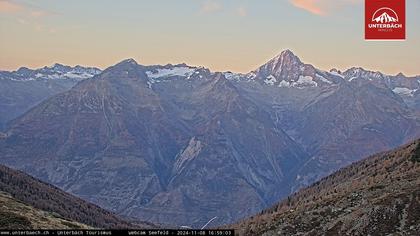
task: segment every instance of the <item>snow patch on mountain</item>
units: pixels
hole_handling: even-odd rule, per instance
[[[246,79],[246,75],[240,73],[226,72],[221,73],[224,75],[227,80],[240,81],[244,79],[245,77]]]
[[[189,77],[195,72],[196,68],[186,67],[174,67],[170,68],[164,68],[158,69],[151,71],[147,71],[146,73],[148,77],[153,79],[169,77],[176,76]]]
[[[330,71],[329,74],[343,78],[344,78],[344,76],[336,71]]]
[[[351,77],[348,81],[350,82],[358,78],[359,77]]]
[[[265,84],[270,85],[274,85],[277,81],[277,80],[273,75],[269,75],[264,81]]]
[[[397,94],[399,95],[408,96],[414,96],[414,93],[418,90],[416,89],[411,89],[403,87],[397,87],[392,90],[392,91]]]
[[[98,73],[93,73],[95,74],[84,72],[80,73],[76,73],[73,71],[71,71],[66,73],[65,72],[64,77],[68,78],[77,79],[85,79],[90,78],[97,74]]]
[[[292,83],[292,86],[295,87],[309,86],[313,87],[317,87],[318,85],[319,84],[315,82],[311,76],[303,76],[301,75],[297,81]]]
[[[257,76],[255,72],[250,72],[250,73],[246,75],[246,78],[249,80],[254,80]]]
[[[328,84],[332,84],[332,82],[327,79],[323,76],[318,74],[316,74],[316,77],[321,81]]]
[[[283,80],[279,83],[280,84],[277,86],[281,87],[291,87],[291,86],[290,82]]]

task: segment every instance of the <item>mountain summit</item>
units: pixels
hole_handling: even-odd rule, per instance
[[[263,76],[267,76],[272,75],[277,78],[286,77],[291,73],[297,69],[299,69],[302,64],[301,60],[291,51],[289,50],[285,50],[269,61],[265,64],[260,67],[255,71],[257,75]]]
[[[326,84],[331,84],[332,82],[327,79],[324,73],[318,70],[313,66],[309,64],[305,64],[291,51],[287,49],[282,52],[277,56],[272,59],[254,71],[249,73],[247,77],[258,80],[266,84],[274,85],[280,87],[315,87],[319,85]]]
[[[127,58],[129,59],[126,59],[116,64],[126,64],[139,65],[136,60],[132,58]]]
[[[106,69],[105,71],[114,70],[117,68],[118,69],[126,69],[128,68],[137,69],[142,66],[139,65],[135,59],[130,58],[121,61],[114,65]]]

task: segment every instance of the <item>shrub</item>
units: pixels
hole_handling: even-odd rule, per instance
[[[411,158],[411,161],[416,162],[420,162],[420,142],[416,147]]]

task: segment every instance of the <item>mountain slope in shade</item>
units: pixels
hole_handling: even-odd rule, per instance
[[[220,73],[210,73],[207,69],[181,66],[157,67],[151,72],[150,67],[143,67],[130,58],[107,69],[97,76],[80,82],[70,90],[48,99],[12,123],[4,138],[0,142],[1,162],[25,171],[45,181],[121,215],[134,217],[147,221],[180,225],[201,226],[214,216],[218,217],[215,223],[222,224],[254,213],[270,205],[289,192],[289,184],[298,168],[307,158],[306,153],[282,130],[275,125],[269,114],[239,92],[236,87]],[[168,77],[157,80],[154,75],[161,73]],[[244,211],[236,211],[241,206]],[[273,188],[280,185],[284,188]]]
[[[238,230],[238,235],[387,235],[391,234],[406,235],[417,235],[420,229],[420,139],[410,144],[395,150],[376,155],[342,169],[307,188],[300,190],[275,206],[255,216],[234,225]]]
[[[95,68],[78,66],[72,67],[59,64],[55,64],[52,66],[33,70],[23,67],[16,71],[9,72],[7,71],[0,71],[0,131],[6,128],[7,123],[24,113],[42,101],[54,95],[68,90],[78,82],[85,79],[90,78],[100,73],[100,69]]]
[[[304,183],[310,183],[336,169],[347,165],[373,153],[391,149],[420,137],[420,122],[418,114],[408,108],[406,104],[388,88],[380,86],[368,82],[361,85],[347,84],[340,84],[337,89],[329,96],[315,100],[311,105],[304,108],[300,114],[300,124],[294,128],[299,135],[300,142],[305,144],[308,152],[312,154],[312,158],[301,169],[297,181]],[[312,181],[305,178],[313,178]],[[326,109],[333,111],[329,113]]]
[[[194,131],[194,135],[185,146],[180,149],[175,158],[169,183],[165,191],[152,198],[143,210],[158,209],[160,205],[167,206],[168,215],[183,218],[191,224],[198,225],[215,216],[219,217],[216,222],[220,223],[230,221],[238,217],[251,214],[265,205],[269,205],[277,198],[288,192],[290,180],[297,168],[305,159],[306,155],[281,129],[277,129],[267,113],[260,109],[251,101],[239,94],[236,88],[220,74],[216,74],[214,78],[193,89],[192,93],[182,99],[170,95],[162,99],[176,102],[186,110],[178,110],[180,116],[188,119],[191,127]],[[164,214],[150,211],[151,222],[155,221]],[[166,91],[171,88],[161,86],[162,92],[167,95]],[[277,183],[284,188],[272,191]],[[178,210],[185,208],[189,211],[183,213]],[[177,90],[176,94],[189,94]]]
[[[144,228],[153,227],[153,225],[145,223],[132,223],[117,216],[93,204],[86,202],[51,185],[42,182],[22,172],[0,165],[0,201],[5,203],[0,212],[4,217],[0,217],[0,228],[12,228],[13,224],[22,222],[22,228],[34,228],[41,227],[45,229],[56,228],[60,228],[63,224],[65,228],[81,228],[86,227],[107,228]],[[51,225],[47,222],[42,223],[42,219],[50,220]],[[81,222],[81,224],[74,222]]]
[[[387,87],[393,91],[397,95],[401,97],[408,106],[413,108],[419,111],[420,105],[420,76],[408,77],[400,73],[396,75],[386,75],[377,71],[376,72],[363,69],[359,67],[354,67],[349,69],[338,75],[343,77],[345,80],[354,84],[363,84],[363,82],[369,82],[373,84]]]
[[[47,212],[37,209],[18,200],[5,193],[0,192],[0,205],[2,206],[0,209],[0,229],[3,230],[8,229],[12,230],[35,229],[88,229],[92,227],[73,221],[70,221],[60,217],[58,214]]]
[[[311,158],[304,164],[295,179],[294,190],[309,184],[334,171],[366,156],[378,152],[391,149],[420,137],[420,111],[416,107],[416,91],[420,88],[419,77],[405,77],[404,75],[390,76],[377,72],[368,71],[361,68],[352,68],[342,73],[336,70],[327,72],[315,69],[315,75],[305,74],[304,68],[310,66],[303,63],[291,51],[285,51],[258,69],[254,80],[242,79],[234,80],[234,84],[262,108],[271,114],[272,119],[276,121],[276,124],[305,149]],[[332,83],[318,83],[311,86],[283,86],[279,84],[264,83],[268,74],[273,75],[277,81],[287,81],[292,84],[296,84],[295,80],[302,76],[310,76],[314,78],[323,78]],[[401,91],[408,91],[414,96],[401,94]]]

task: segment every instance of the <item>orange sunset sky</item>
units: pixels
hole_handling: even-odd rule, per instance
[[[407,40],[398,42],[364,42],[364,0],[164,0],[83,0],[0,0],[0,70],[14,70],[22,66],[33,68],[59,63],[70,65],[96,66],[102,68],[112,65],[126,58],[134,58],[141,64],[186,63],[192,65],[204,66],[216,71],[248,72],[254,69],[285,49],[290,49],[305,62],[326,70],[337,68],[342,70],[354,66],[358,66],[391,74],[402,72],[407,75],[420,75],[420,0],[407,0]]]

